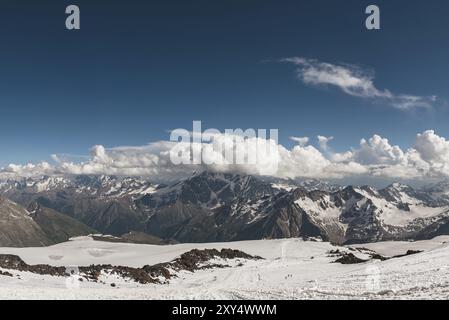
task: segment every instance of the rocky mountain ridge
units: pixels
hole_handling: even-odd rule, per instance
[[[72,223],[62,223],[73,227],[73,219],[87,228],[77,227],[77,231],[97,230],[101,233],[119,236],[132,232],[142,232],[161,239],[183,242],[205,242],[298,237],[320,239],[340,244],[370,242],[386,240],[409,240],[424,239],[443,234],[449,234],[449,184],[441,183],[420,188],[397,184],[379,190],[369,186],[337,186],[316,180],[276,180],[236,174],[209,172],[205,171],[191,176],[170,185],[157,185],[143,178],[129,178],[109,176],[71,176],[12,179],[0,182],[0,195],[26,208],[37,206],[43,210],[71,218]]]

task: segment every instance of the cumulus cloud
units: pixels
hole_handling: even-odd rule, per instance
[[[353,157],[356,162],[363,164],[381,165],[384,164],[390,165],[394,164],[403,163],[406,159],[405,155],[399,146],[391,146],[389,140],[378,135],[374,135],[373,137],[368,140],[362,139],[360,143],[360,148],[353,153]]]
[[[406,110],[416,108],[431,108],[438,98],[435,96],[426,97],[407,94],[395,94],[387,89],[378,89],[374,83],[374,73],[356,66],[350,65],[338,65],[300,57],[294,57],[280,60],[283,62],[291,63],[297,66],[297,75],[300,80],[307,85],[327,85],[336,87],[345,93],[352,96],[363,98],[380,100],[396,108]]]
[[[45,163],[20,165],[12,164],[0,170],[0,177],[64,174],[104,174],[128,176],[144,176],[152,178],[156,181],[172,181],[202,170],[210,170],[222,172],[235,172],[284,178],[305,178],[337,179],[381,177],[388,179],[415,180],[423,180],[445,177],[449,179],[449,140],[440,136],[431,129],[422,133],[417,134],[414,146],[405,150],[393,144],[386,138],[376,135],[368,139],[361,139],[359,146],[342,152],[333,152],[329,147],[332,137],[318,136],[318,147],[309,144],[309,138],[290,138],[298,143],[290,149],[269,138],[252,137],[247,139],[239,139],[235,136],[217,133],[210,134],[206,142],[185,142],[161,141],[142,146],[130,146],[109,148],[99,145],[92,147],[90,155],[85,161],[71,161],[66,157],[53,156],[54,164]],[[174,163],[172,156],[174,151],[180,155],[178,163]],[[200,162],[194,162],[195,154],[200,156]],[[237,158],[244,161],[238,163]]]
[[[22,165],[10,164],[4,168],[1,169],[1,173],[8,175],[28,176],[52,174],[55,172],[54,167],[47,162],[41,162],[43,163],[36,164],[28,163],[30,164]]]
[[[291,136],[290,139],[295,142],[299,144],[299,145],[303,147],[304,146],[308,144],[310,139],[308,138],[310,137],[295,137]]]
[[[327,137],[319,135],[317,137],[320,148],[324,151],[329,151],[329,148],[328,143],[334,139],[334,137]]]

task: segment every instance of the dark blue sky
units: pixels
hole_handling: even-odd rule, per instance
[[[340,150],[358,145],[360,138],[368,138],[377,133],[404,147],[412,146],[416,133],[434,128],[440,136],[449,137],[449,111],[442,102],[429,111],[401,111],[384,104],[347,95],[334,88],[317,88],[304,85],[296,77],[294,66],[274,62],[281,58],[297,56],[333,63],[355,64],[376,71],[375,87],[400,93],[424,96],[435,95],[449,100],[449,4],[448,0],[406,1],[317,0],[275,1],[207,0],[175,1],[80,1],[42,1],[2,0],[0,9],[0,165],[45,160],[53,153],[86,154],[91,145],[102,144],[108,147],[124,145],[139,145],[169,137],[167,130],[177,128],[191,128],[193,120],[202,120],[206,128],[280,128],[281,143],[289,145],[288,136],[334,135],[333,148]],[[380,5],[382,31],[368,31],[364,27],[365,9],[368,4]],[[81,31],[65,30],[65,6],[76,3],[81,8]]]

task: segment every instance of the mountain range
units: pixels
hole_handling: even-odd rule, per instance
[[[74,236],[98,233],[120,237],[124,235],[138,234],[140,239],[147,238],[161,243],[182,242],[208,242],[300,237],[328,241],[339,244],[362,243],[389,240],[411,240],[426,239],[449,233],[449,183],[445,182],[417,188],[401,184],[393,184],[380,190],[369,186],[338,186],[318,180],[285,180],[262,178],[253,176],[205,171],[198,173],[169,185],[154,184],[146,178],[77,175],[67,176],[47,176],[11,179],[0,181],[0,246],[43,246],[65,241]]]

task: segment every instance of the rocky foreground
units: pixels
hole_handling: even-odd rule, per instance
[[[214,249],[206,249],[202,250],[194,249],[182,254],[180,257],[170,262],[161,263],[153,265],[146,265],[141,268],[130,267],[126,266],[114,266],[110,264],[83,266],[77,268],[77,276],[79,281],[85,281],[101,282],[101,275],[114,275],[127,280],[129,279],[141,284],[158,283],[166,283],[170,279],[177,276],[180,271],[185,271],[194,272],[198,270],[231,267],[225,262],[231,260],[238,259],[239,265],[243,265],[243,261],[248,260],[257,260],[263,258],[256,256],[252,256],[241,251],[230,249],[221,249],[221,251]],[[5,254],[0,254],[0,268],[8,270],[12,270],[42,275],[65,277],[70,277],[74,276],[74,269],[69,268],[62,266],[53,266],[46,264],[30,265],[25,262],[17,255]],[[0,275],[14,277],[9,271],[3,271]]]
[[[449,236],[424,241],[410,242],[386,242],[340,246],[324,242],[304,241],[300,239],[270,240],[201,244],[153,245],[97,241],[89,237],[84,237],[50,247],[34,248],[0,248],[0,298],[7,299],[259,299],[446,299],[449,291]]]

